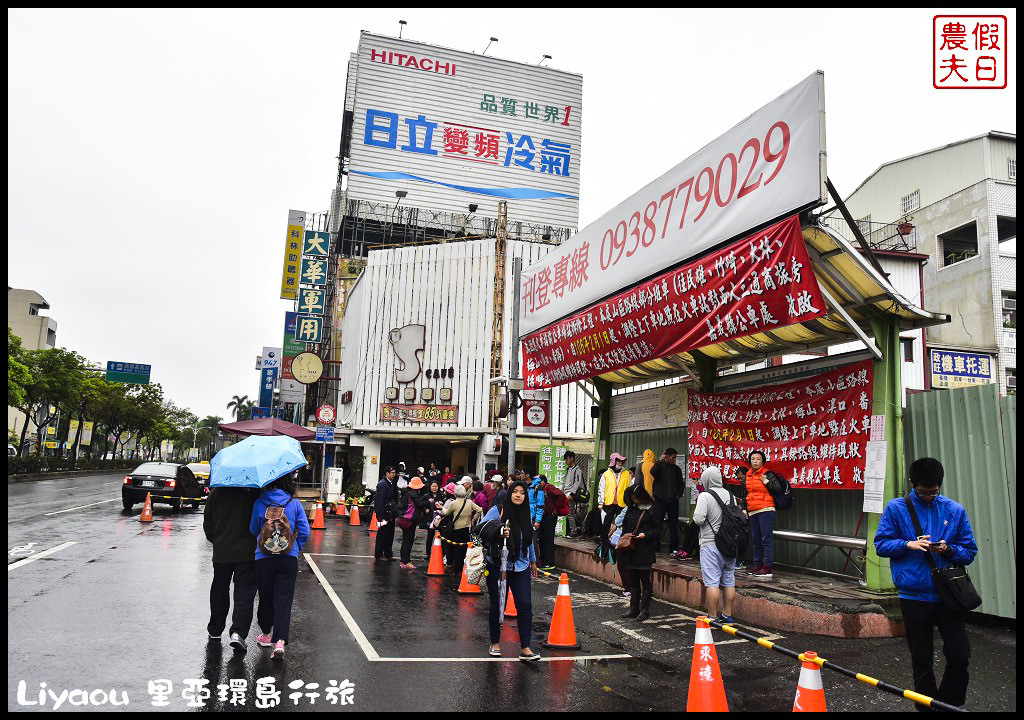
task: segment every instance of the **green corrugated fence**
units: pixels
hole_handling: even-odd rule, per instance
[[[1016,619],[1016,396],[999,398],[996,384],[908,395],[905,422],[905,444],[908,464],[918,457],[934,457],[942,462],[945,472],[942,492],[966,508],[979,550],[978,556],[967,570],[984,602],[976,612]]]

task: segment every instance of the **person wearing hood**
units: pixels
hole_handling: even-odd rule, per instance
[[[447,534],[452,544],[447,551],[447,555],[454,567],[459,570],[464,562],[470,537],[470,529],[474,517],[482,514],[482,509],[469,498],[465,485],[459,484],[454,487],[455,499],[444,512],[446,516],[453,517],[452,530]]]
[[[765,453],[759,450],[755,450],[749,453],[748,458],[751,468],[745,479],[745,488],[746,508],[749,520],[753,553],[754,567],[746,572],[754,580],[771,580],[774,551],[774,531],[776,512],[774,500],[768,487],[772,473],[767,466]]]
[[[272,658],[283,659],[285,646],[289,638],[289,626],[298,566],[298,555],[310,534],[310,527],[302,504],[293,498],[297,487],[287,474],[265,487],[253,507],[250,524],[250,534],[256,537],[255,564],[259,596],[257,622],[261,631],[256,642],[263,647],[273,646]]]
[[[655,511],[660,523],[667,517],[669,532],[669,558],[680,559],[678,530],[679,502],[685,489],[685,484],[680,467],[676,464],[678,453],[674,448],[668,447],[657,462],[651,468],[653,494],[656,504]],[[656,547],[656,552],[660,552],[660,537]]]
[[[646,491],[654,498],[654,479],[651,471],[655,464],[657,459],[653,449],[646,449],[643,454],[643,459],[641,465],[642,480]]]
[[[406,466],[404,462],[400,462],[398,466],[398,470],[396,482],[396,486],[399,491],[405,490],[408,486],[409,482],[409,475],[406,469]]]
[[[698,497],[692,521],[700,528],[700,562],[703,581],[706,591],[706,606],[709,616],[716,615],[717,621],[728,623],[734,622],[732,614],[735,597],[735,557],[724,557],[716,544],[715,538],[723,519],[722,510],[712,493],[726,505],[734,501],[732,494],[725,489],[721,469],[711,465],[702,472],[700,483],[704,489]],[[723,602],[723,612],[719,612],[719,599]]]
[[[406,501],[405,507],[400,509],[400,514],[395,523],[402,529],[402,543],[400,553],[400,568],[405,569],[416,569],[411,562],[411,553],[415,540],[416,530],[422,521],[430,503],[430,498],[423,492],[424,484],[420,477],[414,476],[410,481],[408,490],[405,494]]]
[[[516,608],[520,647],[519,659],[525,662],[538,661],[541,657],[530,648],[532,636],[532,603],[531,580],[537,577],[536,556],[533,543],[533,522],[528,500],[526,484],[519,481],[512,483],[502,505],[492,507],[485,516],[479,530],[484,547],[487,567],[486,581],[490,603],[488,616],[490,637],[489,656],[501,656],[500,640],[501,628],[499,608],[502,599],[499,592],[499,577],[503,571]],[[502,567],[502,548],[508,551],[506,566]]]

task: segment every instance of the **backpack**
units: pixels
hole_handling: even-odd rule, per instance
[[[295,544],[295,534],[285,513],[285,506],[273,504],[267,506],[264,515],[265,521],[260,531],[258,545],[260,551],[272,555],[288,555]]]
[[[555,505],[554,514],[559,517],[566,516],[569,514],[569,505],[567,496],[563,493],[555,498],[557,504]]]
[[[715,491],[707,490],[718,504],[722,512],[722,519],[718,531],[714,533],[716,547],[726,559],[735,558],[740,547],[745,546],[750,533],[748,520],[736,502],[734,497],[730,497],[730,501],[727,506]]]
[[[767,487],[773,499],[776,509],[781,510],[787,510],[791,508],[793,503],[793,497],[792,488],[788,480],[776,473],[769,471],[768,476],[769,481]]]

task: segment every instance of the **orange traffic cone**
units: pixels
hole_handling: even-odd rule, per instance
[[[468,577],[466,572],[465,565],[463,565],[461,580],[460,585],[457,591],[460,594],[482,594],[482,589],[477,585],[471,585],[468,580]],[[468,546],[470,550],[473,548],[473,544],[471,541]]]
[[[316,503],[310,503],[308,510],[308,520],[312,521],[314,520],[315,512],[317,505]]]
[[[507,618],[517,618],[518,616],[517,610],[514,601],[513,595],[510,589],[508,591],[504,615]]]
[[[553,615],[547,641],[543,643],[544,647],[560,649],[579,649],[580,645],[576,638],[567,574],[563,572],[560,577]]]
[[[707,617],[697,617],[697,625],[686,711],[691,712],[729,712],[723,683],[713,639]]]
[[[442,557],[442,549],[440,535],[435,535],[431,551],[431,555],[427,571],[427,576],[444,576],[444,567]]]
[[[371,522],[368,529],[368,532],[373,533],[377,532],[378,528],[377,518],[375,512],[373,512]]]
[[[324,514],[322,504],[318,503],[316,507],[315,513],[315,517],[314,521],[312,525],[312,529],[325,529]]]
[[[815,661],[817,657],[816,653],[811,651],[804,651],[802,659],[802,666],[792,712],[827,712],[820,669]]]
[[[143,508],[139,520],[141,522],[152,522],[153,520],[152,510],[151,493],[147,493]]]
[[[361,524],[359,514],[359,505],[354,505],[351,513],[350,514],[350,526],[360,526]]]
[[[348,515],[347,508],[346,504],[343,502],[335,506],[337,507],[335,508],[336,512],[336,515],[340,517],[345,517]]]

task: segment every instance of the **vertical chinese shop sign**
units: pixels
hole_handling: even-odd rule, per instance
[[[689,477],[697,480],[705,468],[712,465],[720,467],[727,483],[733,481],[737,467],[749,468],[748,455],[753,449],[765,452],[767,468],[787,478],[793,487],[810,487],[822,489],[863,489],[866,449],[870,435],[873,362],[867,360],[846,365],[826,373],[758,390],[723,393],[689,393],[688,417]]]

